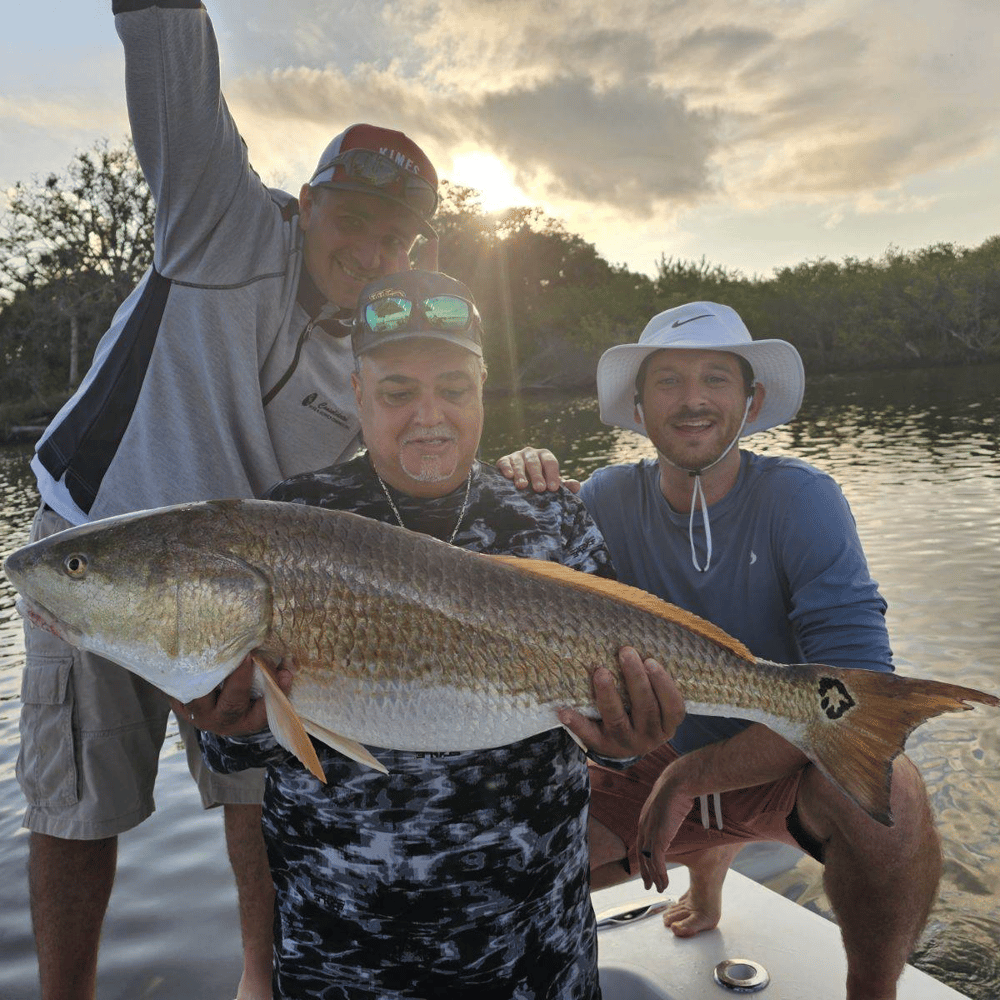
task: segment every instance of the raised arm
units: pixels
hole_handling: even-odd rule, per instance
[[[154,261],[158,272],[176,279],[197,268],[200,281],[225,280],[225,254],[218,253],[220,274],[206,274],[205,252],[228,245],[230,252],[239,249],[230,243],[235,232],[261,226],[279,214],[262,183],[249,167],[246,148],[221,94],[219,54],[213,27],[205,9],[180,0],[162,0],[140,7],[125,0],[115,0],[116,27],[124,48],[126,98],[135,149],[156,204]]]

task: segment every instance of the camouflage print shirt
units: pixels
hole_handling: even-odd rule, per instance
[[[369,748],[388,769],[386,776],[316,745],[329,782],[322,786],[266,732],[237,740],[201,734],[208,765],[224,772],[265,765],[264,834],[276,890],[274,997],[373,1000],[460,998],[483,1000],[598,999],[595,922],[588,894],[587,820],[589,784],[584,755],[564,731],[554,730],[493,750],[438,754]],[[455,544],[481,552],[548,559],[603,576],[613,575],[603,538],[579,501],[567,492],[539,494],[518,491],[492,467],[477,464]],[[345,464],[288,480],[272,490],[267,498],[348,510],[394,524],[396,519],[365,455]],[[447,540],[454,528],[465,497],[465,485],[443,498],[422,501],[391,491],[405,526]]]

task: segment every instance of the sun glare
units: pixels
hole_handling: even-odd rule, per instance
[[[490,154],[477,151],[457,155],[454,160],[450,179],[458,184],[476,189],[481,195],[481,203],[484,210],[490,212],[528,203],[529,199],[516,184],[508,168],[497,158]]]

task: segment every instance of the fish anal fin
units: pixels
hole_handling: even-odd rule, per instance
[[[583,740],[579,736],[566,726],[562,726],[566,732],[585,754],[589,753],[589,749]]]
[[[386,767],[375,758],[359,743],[332,731],[311,720],[304,719],[303,724],[307,732],[322,742],[358,763],[366,765],[382,773],[388,773]]]
[[[255,668],[255,681],[263,693],[270,728],[279,744],[295,756],[316,778],[325,783],[326,777],[313,745],[299,716],[271,673],[256,655],[251,655]]]
[[[904,750],[907,737],[918,725],[940,714],[971,709],[976,703],[1000,707],[1000,698],[973,689],[941,682],[861,669],[836,669],[818,665],[801,665],[794,668],[812,672],[818,704],[817,719],[806,727],[803,742],[795,741],[827,777],[874,819],[886,826],[893,826],[890,799],[893,760]]]
[[[718,627],[694,614],[667,602],[647,592],[616,581],[575,570],[556,562],[500,555],[484,556],[502,562],[518,571],[554,581],[581,590],[599,594],[629,604],[638,609],[681,626],[730,651],[748,662],[755,663],[756,659],[745,645]]]

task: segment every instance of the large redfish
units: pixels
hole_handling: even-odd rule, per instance
[[[617,673],[617,650],[626,643],[659,660],[674,677],[691,713],[741,717],[763,723],[802,750],[845,793],[878,821],[889,824],[890,767],[912,729],[930,717],[979,704],[999,705],[998,698],[968,688],[888,674],[815,665],[782,665],[757,659],[743,645],[711,624],[641,591],[544,562],[478,555],[372,519],[293,504],[242,500],[195,503],[131,514],[70,529],[21,549],[6,559],[5,572],[26,600],[29,615],[73,643],[119,663],[184,703],[211,691],[254,649],[271,659],[294,658],[291,706],[265,671],[259,671],[274,735],[322,778],[322,771],[303,729],[353,757],[379,766],[360,744],[417,751],[471,750],[501,745],[559,726],[555,709],[566,706],[594,715],[590,676],[600,664]]]

